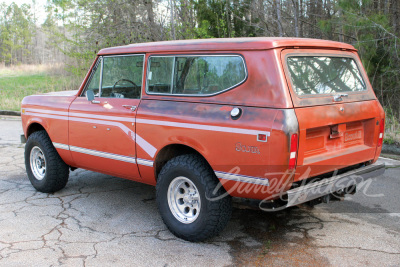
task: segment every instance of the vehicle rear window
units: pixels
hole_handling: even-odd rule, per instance
[[[218,93],[227,90],[236,86],[243,82],[246,78],[246,68],[242,57],[234,55],[221,55],[219,56],[154,56],[149,59],[149,71],[147,77],[148,81],[147,86],[147,92],[152,93],[183,95],[208,95]]]
[[[332,94],[332,93],[353,92],[363,91],[366,90],[366,86],[361,74],[354,59],[348,57],[318,56],[291,56],[287,58],[287,64],[292,84],[293,89],[297,95]]]

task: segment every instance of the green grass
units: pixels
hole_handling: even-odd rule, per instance
[[[56,91],[71,90],[77,90],[79,86],[80,82],[78,79],[73,76],[68,76],[59,74],[57,75],[52,75],[45,73],[22,73],[20,72],[14,73],[19,76],[11,76],[12,74],[8,71],[4,71],[0,73],[0,110],[8,110],[19,111],[22,100],[25,96]]]
[[[392,109],[385,107],[384,108],[386,116],[385,123],[385,131],[383,143],[390,145],[396,144],[394,145],[400,146],[400,121],[398,116],[399,115],[394,113]]]

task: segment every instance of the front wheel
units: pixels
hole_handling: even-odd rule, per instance
[[[28,177],[34,188],[41,192],[48,193],[52,193],[61,190],[67,183],[69,175],[69,168],[60,157],[53,145],[49,137],[45,131],[38,131],[31,134],[28,139],[25,148],[25,164]]]
[[[212,170],[204,159],[196,155],[189,154],[176,157],[170,160],[162,169],[159,175],[156,188],[158,207],[163,220],[170,231],[176,236],[185,240],[196,242],[204,240],[218,234],[227,224],[231,215],[231,198],[219,184],[218,180]]]

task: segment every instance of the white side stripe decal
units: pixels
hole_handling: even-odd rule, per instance
[[[135,136],[133,131],[123,124],[118,122],[107,121],[91,119],[79,118],[71,117],[69,118],[64,116],[60,116],[48,114],[42,114],[31,112],[27,112],[24,114],[30,115],[34,115],[34,116],[50,118],[57,119],[74,121],[90,123],[105,125],[110,126],[114,126],[119,128],[123,131],[134,140]]]
[[[120,128],[127,135],[133,140],[135,140],[135,135],[137,145],[142,148],[145,152],[153,158],[157,150],[154,146],[138,135],[134,133],[131,129],[117,121],[132,122],[133,124],[134,118],[120,117],[106,116],[90,114],[71,112],[68,118],[68,112],[57,111],[37,109],[26,109],[26,114],[49,118],[75,121],[99,124],[113,126]],[[252,130],[236,128],[208,125],[163,121],[143,119],[136,119],[137,123],[165,126],[167,126],[212,131],[252,135],[265,134],[267,137],[271,135],[269,131],[264,132],[256,130]],[[115,120],[113,121],[106,121],[108,120]],[[102,119],[108,119],[106,120],[100,120]],[[57,114],[59,115],[52,115]]]
[[[101,120],[107,119],[105,120],[119,121],[130,122],[134,123],[134,117],[119,117],[115,116],[99,115],[83,113],[73,112],[55,111],[51,110],[35,109],[27,108],[26,110],[27,112],[31,112],[49,114],[62,115],[67,116],[88,118],[103,119]]]
[[[110,126],[114,126],[119,128],[127,135],[133,140],[135,139],[135,135],[133,131],[123,124],[118,122],[105,121],[99,120],[90,119],[80,118],[70,117],[69,119],[70,121],[74,121],[90,123],[104,125]]]
[[[256,130],[251,130],[238,128],[224,127],[220,126],[204,125],[199,124],[183,123],[178,122],[162,121],[155,120],[141,119],[137,119],[136,122],[139,123],[155,125],[167,126],[184,128],[195,129],[213,131],[221,132],[225,132],[241,134],[246,134],[253,135],[264,134],[268,136],[270,136],[270,132],[264,132]]]
[[[104,152],[73,146],[69,146],[65,144],[57,143],[53,142],[54,147],[61,149],[68,150],[72,151],[89,155],[101,157],[109,159],[117,160],[126,162],[131,163],[136,163],[140,165],[148,166],[153,167],[153,161],[145,159],[136,159],[133,157],[131,157],[120,155]]]
[[[123,124],[119,122],[108,121],[93,119],[81,118],[62,116],[48,114],[44,114],[36,113],[31,111],[31,112],[26,111],[25,115],[32,115],[40,117],[51,118],[55,119],[66,120],[82,122],[98,124],[110,126],[114,126],[120,128],[124,133],[130,137],[130,139],[135,140],[135,135],[137,140],[137,145],[141,147],[145,152],[153,158],[157,150],[157,149],[145,140],[130,129],[126,126]]]
[[[115,154],[97,151],[95,150],[88,149],[72,146],[70,146],[70,150],[72,151],[99,157],[111,159],[115,160],[122,161],[130,163],[136,163],[136,161],[134,157],[129,157]]]
[[[252,130],[237,128],[218,126],[207,125],[188,123],[173,122],[169,121],[164,121],[144,119],[137,119],[136,122],[139,123],[166,126],[195,129],[204,130],[223,132],[235,133],[240,134],[247,134],[252,135],[265,134],[266,136],[270,136],[270,132],[266,131]],[[61,115],[74,117],[91,118],[106,120],[119,121],[130,122],[134,123],[134,118],[125,117],[121,117],[101,115],[89,114],[85,113],[73,112],[68,113],[68,112],[48,110],[27,108],[26,111],[31,112],[49,114],[54,115],[52,114]],[[97,120],[96,123],[100,123]]]
[[[117,121],[121,121],[134,123],[135,120],[134,117],[128,118],[130,117],[118,117],[102,115],[89,114],[81,113],[70,112],[69,115],[69,116],[78,117],[82,117],[99,119],[103,119]]]
[[[68,120],[68,117],[66,116],[62,116],[47,114],[43,114],[31,112],[26,111],[25,114],[28,115],[32,115],[40,117],[49,118],[64,120]]]
[[[42,113],[46,114],[61,115],[68,116],[68,112],[60,111],[51,110],[37,109],[26,108],[25,111],[28,112]]]
[[[138,157],[137,162],[137,164],[146,166],[153,167],[154,162],[150,160],[140,159]]]
[[[230,180],[235,181],[248,183],[260,185],[269,186],[269,180],[265,178],[261,178],[249,176],[242,175],[230,173],[215,171],[216,176],[221,179]]]
[[[136,141],[137,145],[138,145],[149,155],[153,158],[154,158],[155,154],[157,151],[157,149],[141,137],[140,136],[136,134]]]
[[[143,159],[131,157],[109,153],[73,146],[70,146],[63,144],[53,142],[53,144],[56,148],[68,150],[89,155],[110,159],[131,163],[136,163],[144,166],[153,167],[154,161]],[[260,185],[269,186],[269,180],[261,178],[249,176],[235,174],[218,171],[214,171],[217,177],[221,179],[229,180]]]
[[[68,150],[69,150],[69,146],[64,144],[56,143],[53,142],[54,147],[61,149]]]

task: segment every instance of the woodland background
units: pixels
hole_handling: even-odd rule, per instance
[[[387,114],[386,142],[395,142],[400,136],[399,118],[400,110],[400,1],[396,0],[48,0],[46,7],[46,20],[39,25],[35,7],[37,3],[33,0],[31,4],[0,4],[0,69],[0,96],[8,101],[3,100],[0,109],[7,108],[7,102],[13,110],[13,92],[19,89],[18,97],[37,91],[76,89],[100,48],[150,41],[207,38],[267,36],[275,36],[317,38],[345,42],[351,44],[357,48],[375,91]],[[31,81],[31,74],[35,74],[38,81]],[[45,89],[40,81],[41,77],[45,77]],[[17,86],[11,91],[9,83],[13,83]],[[27,89],[26,85],[34,84],[32,90]],[[21,84],[25,76],[27,82]]]

